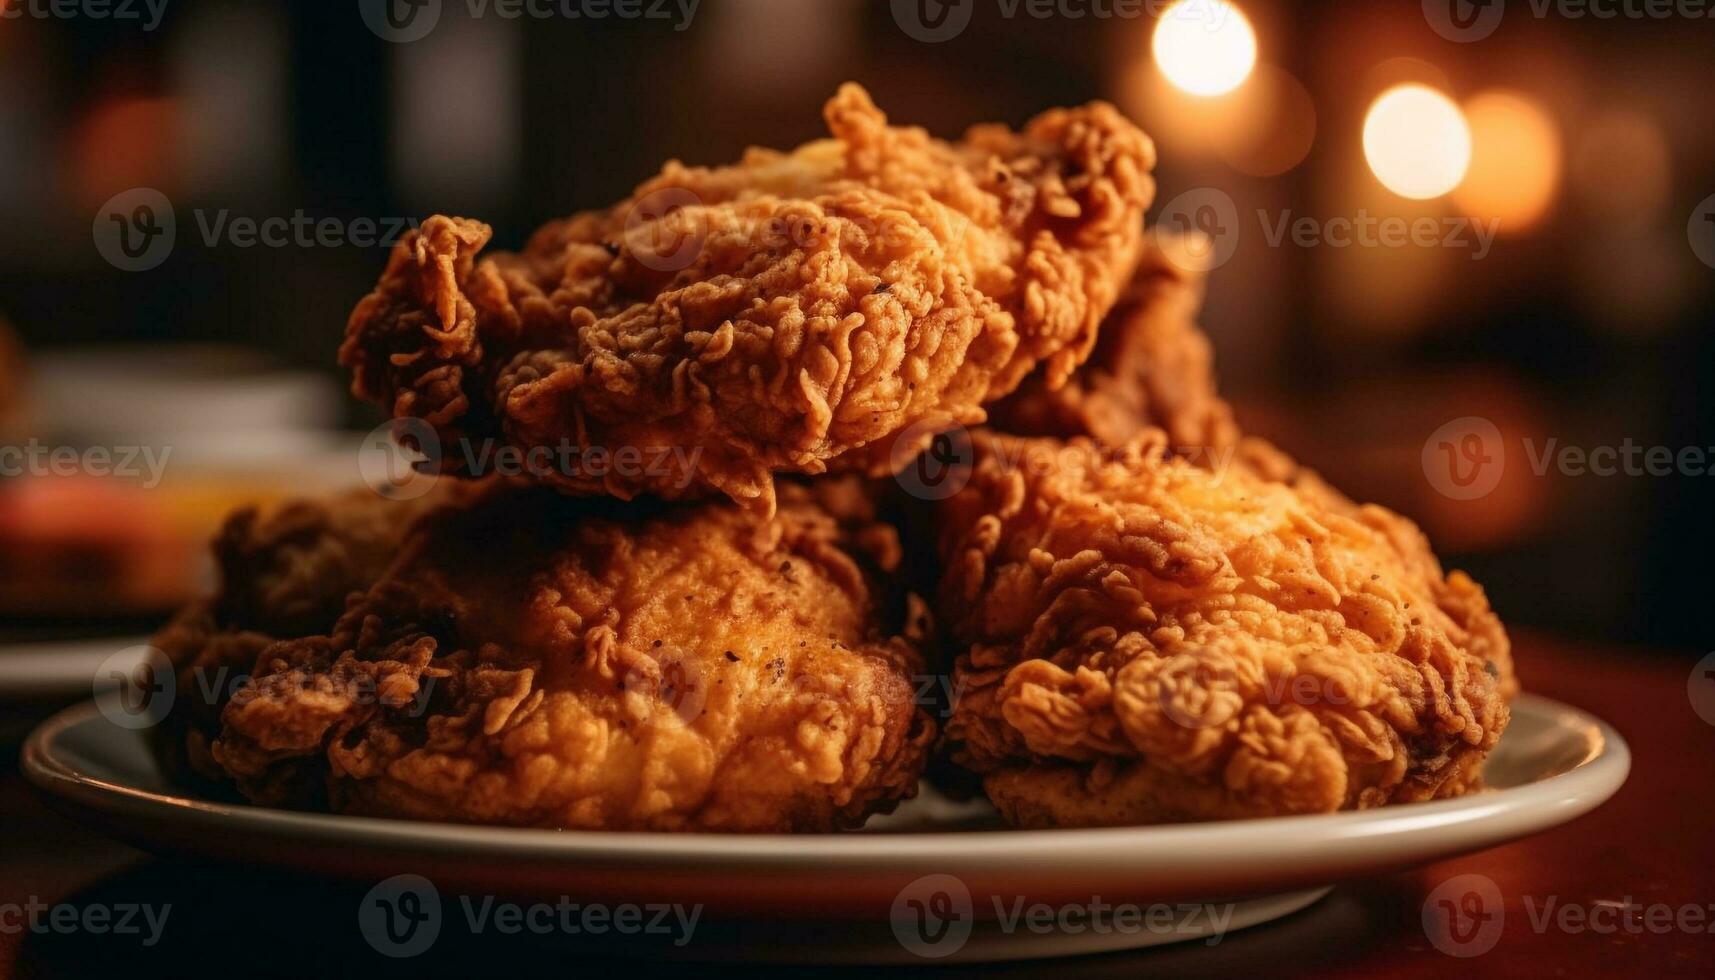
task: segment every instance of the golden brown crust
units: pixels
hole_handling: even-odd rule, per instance
[[[1205,279],[1181,253],[1184,242],[1159,230],[1144,239],[1142,255],[1126,293],[1102,325],[1097,344],[1087,364],[1064,385],[1056,387],[1046,372],[1030,376],[1013,394],[995,404],[989,413],[992,428],[1022,436],[1088,437],[1110,446],[1123,445],[1151,426],[1165,430],[1175,450],[1193,459],[1220,459],[1240,439],[1230,406],[1217,395],[1212,345],[1196,325]]]
[[[1444,579],[1395,516],[1261,478],[1242,465],[1215,472],[1170,456],[1166,434],[1154,429],[1115,453],[1091,443],[976,434],[977,464],[970,483],[942,506],[942,617],[959,650],[953,689],[960,693],[947,732],[954,760],[983,774],[991,798],[1011,821],[1030,826],[1100,824],[1321,812],[1430,798],[1465,791],[1506,723],[1510,668],[1504,632],[1475,584],[1458,573]]]
[[[341,618],[332,635],[276,644],[263,652],[255,681],[226,708],[214,756],[257,802],[306,804],[305,789],[325,784],[328,805],[340,812],[537,827],[761,832],[850,827],[914,794],[935,728],[914,700],[922,608],[890,610],[880,581],[900,560],[899,540],[857,488],[838,480],[783,486],[778,516],[762,523],[728,502],[678,505],[567,498],[542,488],[496,488],[474,504],[449,509],[418,527],[389,571]]]
[[[379,284],[352,314],[340,360],[354,371],[354,392],[435,426],[443,442],[496,437],[523,448],[569,446],[594,453],[586,464],[555,467],[543,477],[572,493],[681,498],[718,490],[763,515],[773,506],[773,474],[854,469],[885,476],[910,459],[939,428],[982,421],[982,405],[1008,393],[1039,363],[1050,386],[1059,385],[1087,355],[1141,248],[1143,211],[1153,195],[1153,147],[1145,136],[1106,103],[1044,113],[1016,134],[998,126],[976,127],[959,143],[938,142],[920,129],[891,126],[860,87],[847,84],[824,111],[832,136],[785,154],[753,148],[736,166],[697,169],[674,162],[616,206],[546,225],[519,254],[478,256],[491,232],[480,222],[436,216],[398,245]],[[628,468],[597,465],[597,458],[630,447],[650,463]]]

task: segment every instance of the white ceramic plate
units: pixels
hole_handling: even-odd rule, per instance
[[[130,673],[144,658],[149,637],[139,637],[9,644],[0,645],[0,705],[27,702],[65,702],[91,695],[96,690],[109,688],[114,682],[97,676],[109,672]]]
[[[779,959],[916,961],[952,953],[956,959],[1005,959],[1103,951],[1194,938],[1198,928],[1069,933],[1005,927],[994,910],[1043,903],[1055,908],[1126,904],[1226,903],[1229,931],[1286,914],[1313,902],[1338,880],[1392,871],[1492,846],[1565,823],[1601,804],[1620,787],[1630,768],[1629,750],[1613,729],[1585,712],[1528,694],[1515,702],[1512,723],[1486,768],[1490,790],[1469,797],[1362,812],[1171,826],[1038,831],[1004,830],[981,804],[957,804],[929,794],[859,833],[799,836],[741,836],[533,831],[288,812],[197,798],[164,778],[148,751],[145,733],[115,727],[90,702],[67,709],[37,728],[24,749],[23,770],[63,809],[121,838],[158,851],[221,858],[375,882],[403,872],[425,875],[441,893],[564,896],[583,903],[701,903],[712,919],[768,919],[765,943],[750,942],[741,953]],[[699,956],[720,953],[699,943]]]

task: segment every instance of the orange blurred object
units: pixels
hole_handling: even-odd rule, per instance
[[[152,492],[116,479],[27,475],[0,480],[0,612],[14,616],[68,616],[112,617],[164,611],[189,599],[197,590],[203,540],[181,533]]]
[[[1498,220],[1501,233],[1520,233],[1537,224],[1549,210],[1560,184],[1562,151],[1559,133],[1545,109],[1537,102],[1521,94],[1503,91],[1482,92],[1463,107],[1471,130],[1472,150],[1469,171],[1452,195],[1458,207],[1472,217]]]
[[[73,138],[73,170],[78,207],[94,209],[114,195],[141,186],[171,193],[180,170],[177,105],[173,99],[117,97],[99,103],[76,131]]]

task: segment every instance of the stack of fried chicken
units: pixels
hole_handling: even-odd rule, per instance
[[[369,492],[234,516],[215,548],[225,577],[221,593],[183,613],[157,640],[181,671],[165,749],[174,763],[263,803],[373,815],[554,828],[803,833],[854,827],[914,794],[926,770],[963,774],[1017,827],[1066,827],[1325,812],[1456,795],[1476,788],[1515,691],[1506,635],[1475,582],[1443,571],[1414,525],[1382,508],[1355,504],[1266,444],[1241,436],[1214,386],[1210,346],[1194,325],[1203,283],[1173,255],[1183,243],[1145,229],[1155,150],[1145,135],[1107,104],[1044,113],[1019,131],[980,125],[956,143],[890,124],[861,88],[847,84],[825,107],[831,138],[710,169],[671,164],[619,205],[546,225],[518,253],[484,252],[491,230],[477,221],[435,216],[397,246],[376,289],[356,307],[340,354],[358,393],[432,433],[443,478],[427,497],[398,503]],[[469,444],[572,448],[522,476],[473,473]]]

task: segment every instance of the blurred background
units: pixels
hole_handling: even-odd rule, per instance
[[[333,358],[349,309],[376,279],[397,223],[442,211],[485,219],[514,247],[542,220],[618,200],[668,158],[725,163],[751,144],[786,147],[823,134],[819,107],[840,81],[858,79],[894,117],[952,137],[977,120],[1018,123],[1049,107],[1106,97],[1137,119],[1159,145],[1157,221],[1203,229],[1213,241],[1205,316],[1225,388],[1248,428],[1274,439],[1356,497],[1388,504],[1421,522],[1448,561],[1482,580],[1508,622],[1643,648],[1706,651],[1715,456],[1715,133],[1706,96],[1715,86],[1715,21],[1682,15],[1577,17],[1553,3],[1339,3],[1083,0],[636,0],[634,4],[490,0],[207,0],[52,7],[43,0],[8,0],[0,32],[0,312],[18,338],[0,357],[0,411],[11,440],[80,447],[171,440],[170,494],[145,494],[114,481],[0,479],[0,612],[12,633],[62,630],[96,607],[128,609],[140,629],[176,600],[196,555],[161,540],[198,541],[232,503],[342,476],[280,460],[349,459],[342,441],[382,420],[347,397]],[[246,223],[275,219],[272,241]]]

